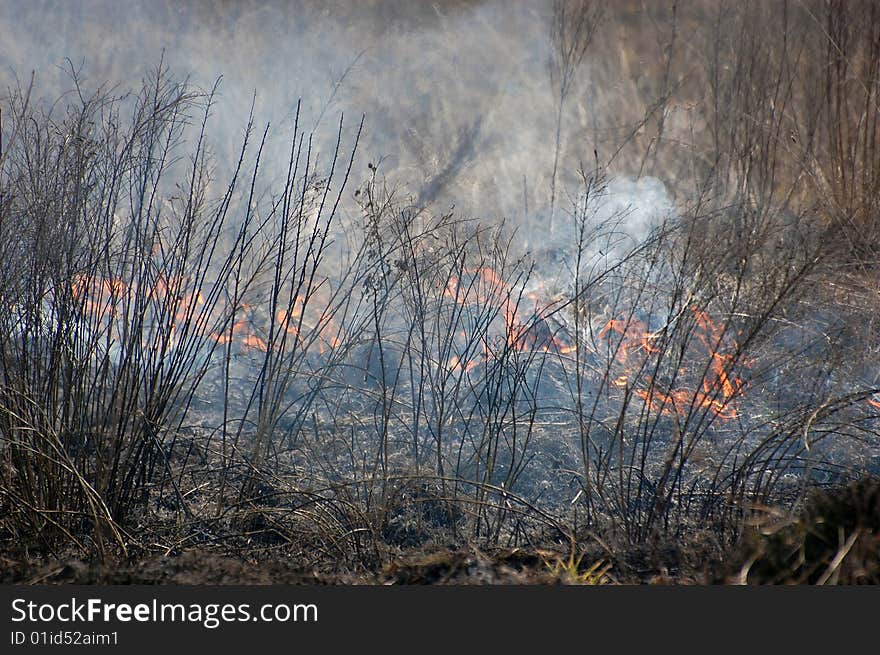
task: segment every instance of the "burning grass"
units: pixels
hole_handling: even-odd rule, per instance
[[[507,226],[481,223],[403,201],[371,161],[361,183],[356,152],[363,124],[340,122],[329,153],[318,153],[319,137],[296,126],[286,139],[284,175],[266,174],[272,132],[246,125],[238,160],[223,179],[208,148],[215,91],[199,92],[159,68],[136,95],[86,94],[74,77],[75,99],[46,111],[31,103],[29,89],[12,92],[4,115],[0,186],[0,529],[22,559],[75,557],[114,562],[208,552],[214,557],[292,558],[298,574],[329,580],[457,581],[473,573],[488,580],[595,582],[665,579],[670,561],[684,562],[671,579],[710,580],[676,544],[688,544],[714,562],[740,537],[745,523],[772,506],[798,507],[813,486],[850,480],[878,468],[878,389],[862,382],[850,336],[864,317],[826,291],[840,247],[821,237],[826,216],[813,204],[776,203],[778,189],[756,196],[766,170],[747,153],[732,163],[741,184],[723,188],[718,169],[701,192],[636,240],[627,230],[627,209],[610,209],[607,167],[581,170],[581,186],[567,211],[552,207],[553,232],[570,237],[526,253]],[[858,524],[823,562],[829,581],[872,532]],[[791,183],[789,200],[804,189],[800,178]]]

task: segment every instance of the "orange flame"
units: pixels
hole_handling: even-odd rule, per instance
[[[339,345],[339,333],[331,316],[324,312],[315,321],[307,316],[311,313],[307,308],[308,303],[305,297],[297,295],[289,311],[283,309],[277,311],[275,319],[278,325],[290,335],[299,341],[299,332],[301,327],[306,327],[310,333],[317,333],[317,346],[320,354],[325,354],[328,349],[336,349]]]
[[[457,276],[450,276],[443,292],[444,297],[454,300],[458,305],[474,305],[495,307],[499,309],[504,324],[505,338],[508,347],[518,351],[536,350],[546,352],[554,351],[563,354],[570,354],[576,350],[576,345],[563,341],[552,329],[547,321],[547,313],[537,292],[524,293],[518,298],[512,289],[499,273],[490,267],[464,268],[463,273],[469,277],[469,283],[465,283]]]
[[[185,276],[168,276],[160,273],[144,292],[153,303],[156,314],[173,332],[185,326],[191,329],[193,325],[206,323],[206,298],[199,289],[191,288],[190,280]],[[119,305],[127,296],[139,292],[136,284],[128,285],[119,279],[80,274],[73,277],[70,282],[72,297],[80,306],[84,314],[102,320],[114,320]],[[340,345],[339,331],[325,306],[329,303],[323,286],[317,286],[318,299],[313,304],[325,309],[313,311],[304,298],[298,295],[289,310],[279,310],[274,318],[284,331],[298,339],[300,330],[316,331],[318,337],[315,344],[321,354]],[[267,339],[255,332],[253,307],[241,302],[233,314],[233,324],[219,331],[207,333],[206,337],[221,345],[235,343],[245,348],[268,351],[270,346]],[[217,317],[224,311],[222,307],[212,308],[211,314]]]
[[[260,350],[264,352],[268,351],[268,342],[254,332],[251,316],[252,309],[251,306],[245,303],[241,303],[235,314],[243,313],[243,316],[237,319],[230,328],[219,333],[213,333],[208,336],[220,345],[224,345],[236,342],[246,348]]]
[[[463,361],[456,355],[454,355],[450,358],[448,367],[452,372],[468,374],[479,364],[479,360],[467,360]]]
[[[697,340],[706,348],[709,359],[709,370],[703,377],[700,390],[683,387],[663,391],[653,384],[649,375],[644,376],[633,394],[643,400],[650,410],[665,415],[684,415],[692,408],[706,408],[722,419],[732,419],[737,417],[737,412],[730,402],[743,393],[745,386],[742,380],[731,376],[730,370],[737,361],[735,354],[720,351],[726,331],[725,327],[712,321],[709,314],[691,306],[695,319]],[[615,377],[609,384],[615,387],[627,387],[634,372],[643,366],[643,361],[633,362],[634,353],[641,351],[648,356],[662,352],[656,343],[657,335],[651,333],[643,322],[635,318],[609,320],[599,332],[598,337],[610,339],[613,333],[621,336],[615,347],[614,360],[623,367],[624,373]],[[734,340],[733,345],[734,353],[737,346]],[[679,373],[686,373],[686,369],[680,369]]]
[[[83,311],[87,314],[91,314],[102,318],[108,313],[115,314],[114,304],[121,300],[127,289],[126,285],[120,280],[115,278],[105,279],[97,278],[84,274],[73,276],[71,283],[71,291],[74,299],[82,304]]]
[[[598,339],[608,338],[612,331],[622,336],[616,348],[615,358],[619,363],[626,365],[631,354],[640,348],[650,353],[656,353],[660,350],[652,344],[656,337],[648,331],[646,326],[643,322],[633,318],[628,320],[611,319],[598,333]]]

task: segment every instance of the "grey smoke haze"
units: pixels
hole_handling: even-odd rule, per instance
[[[255,92],[257,125],[271,122],[278,145],[268,158],[283,159],[297,101],[301,97],[306,128],[317,127],[325,152],[343,111],[351,134],[363,112],[366,123],[354,182],[366,175],[366,162],[382,161],[380,170],[412,200],[490,219],[504,217],[519,226],[528,243],[571,244],[571,233],[562,227],[549,242],[545,233],[555,125],[555,102],[547,71],[550,44],[546,22],[550,1],[440,2],[376,1],[208,2],[179,3],[141,0],[42,1],[6,0],[0,3],[0,81],[4,90],[18,77],[25,81],[34,70],[37,92],[48,99],[69,86],[66,58],[81,70],[88,86],[109,80],[125,87],[136,84],[162,56],[173,72],[206,89],[222,74],[220,97],[212,121],[215,152],[231,158],[240,139]],[[576,97],[566,105],[558,207],[565,225],[565,209],[577,200],[579,164],[592,165],[596,144],[586,136],[595,125],[610,123],[609,107],[595,91],[594,73],[601,67],[588,57],[579,71]],[[637,239],[672,206],[663,184],[654,178],[631,179],[619,175],[610,183],[608,202],[600,213],[627,210],[624,232]]]

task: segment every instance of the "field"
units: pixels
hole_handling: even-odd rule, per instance
[[[880,106],[880,6],[869,2],[598,2],[203,2],[191,3],[36,3],[26,12],[0,7],[3,77],[0,93],[0,581],[53,583],[600,584],[872,584],[880,581]]]

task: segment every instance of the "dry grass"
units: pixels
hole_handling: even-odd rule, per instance
[[[361,127],[340,122],[330,153],[317,153],[317,137],[297,127],[287,139],[286,175],[267,176],[264,152],[275,136],[250,121],[229,177],[219,179],[209,149],[214,92],[198,92],[160,67],[135,94],[86,93],[73,74],[69,99],[47,110],[27,87],[13,90],[3,101],[0,169],[0,532],[21,558],[95,558],[107,562],[207,551],[218,557],[293,558],[300,569],[340,581],[380,575],[402,582],[508,579],[594,583],[667,576],[659,560],[690,561],[669,544],[707,542],[704,550],[720,557],[760,508],[799,502],[815,482],[851,480],[876,467],[878,437],[872,384],[862,382],[872,318],[860,306],[876,273],[877,83],[879,15],[872,4],[708,4],[649,12],[662,53],[638,114],[580,177],[568,207],[555,207],[563,105],[577,100],[576,76],[588,49],[608,47],[598,32],[598,4],[556,4],[551,71],[558,111],[549,218],[574,235],[565,252],[522,254],[508,225],[486,225],[410,201],[385,181],[381,161],[359,171],[355,158]],[[614,169],[668,176],[681,210],[636,241],[626,235],[627,211],[602,213]],[[785,563],[797,581],[828,582],[869,578],[870,529],[837,515],[811,570]],[[549,289],[542,255],[562,258],[567,278]],[[761,576],[772,549],[755,554],[745,575]],[[793,532],[802,552],[813,549],[811,528]],[[634,18],[604,15],[619,30]],[[684,124],[679,108],[692,102]]]

